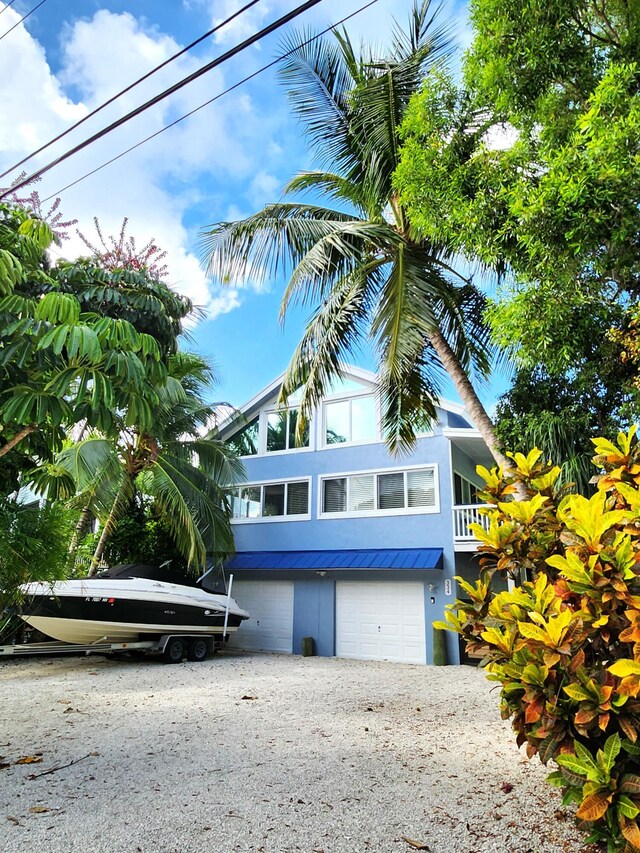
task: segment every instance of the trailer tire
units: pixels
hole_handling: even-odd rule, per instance
[[[185,655],[185,644],[181,638],[170,638],[165,646],[163,654],[163,659],[165,663],[174,664],[180,663],[183,659]]]
[[[189,643],[187,650],[187,659],[190,661],[199,662],[206,659],[209,649],[209,643],[204,639],[198,638]]]

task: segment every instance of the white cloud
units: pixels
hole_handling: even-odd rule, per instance
[[[266,2],[261,2],[246,12],[240,15],[216,33],[214,37],[216,43],[223,45],[237,44],[260,30],[266,21],[271,19],[273,4]],[[246,4],[245,0],[225,0],[221,4],[220,0],[215,0],[211,7],[212,21],[212,26],[217,26]]]
[[[129,231],[140,245],[153,238],[168,252],[169,280],[212,317],[236,309],[251,291],[269,290],[267,278],[223,289],[208,280],[200,266],[193,240],[201,223],[244,217],[267,202],[277,199],[286,180],[299,169],[304,144],[293,122],[283,91],[273,85],[271,76],[261,76],[253,88],[240,88],[61,194],[64,218],[77,217],[83,230],[92,232],[91,219],[97,215],[105,234],[117,234],[124,216],[129,217]],[[55,74],[44,50],[24,27],[17,28],[1,45],[0,76],[7,82],[0,105],[0,172],[180,49],[176,39],[130,13],[116,14],[102,8],[90,18],[76,19],[62,30]],[[55,195],[70,183],[212,97],[274,57],[284,29],[272,37],[264,51],[249,50],[223,68],[213,70],[46,174],[38,188],[42,198]],[[229,43],[235,43],[292,7],[288,0],[268,0],[241,17],[206,48],[207,56],[183,55],[27,165],[29,169],[44,164],[168,86],[196,70]],[[347,24],[357,41],[360,36],[376,40],[381,32],[380,21],[397,12],[395,0],[383,0]],[[361,5],[357,0],[344,0],[338,12],[335,4],[321,3],[285,31],[308,26],[317,30]],[[220,20],[242,4],[243,0],[184,0],[183,8],[209,10],[210,20]],[[86,248],[76,237],[61,249],[65,254],[86,253]],[[20,18],[13,8],[2,14],[7,28]]]
[[[282,193],[282,182],[275,176],[264,171],[259,171],[254,177],[251,182],[249,192],[249,200],[257,207],[261,207],[266,203],[274,201],[278,199]]]
[[[222,184],[225,178],[252,181],[252,156],[247,147],[255,118],[250,98],[245,96],[211,106],[63,194],[64,218],[77,217],[81,228],[93,239],[92,218],[97,215],[104,234],[118,234],[124,215],[129,218],[128,231],[140,246],[153,239],[168,252],[169,281],[211,317],[235,309],[240,303],[239,291],[214,288],[205,275],[191,246],[192,233],[182,224],[191,204],[202,195],[198,187],[213,175]],[[0,75],[12,80],[0,104],[0,165],[6,167],[41,144],[180,49],[175,40],[127,14],[116,14],[100,9],[91,20],[78,20],[62,34],[62,66],[57,76],[52,73],[43,48],[21,27],[0,51]],[[45,175],[38,188],[42,198],[54,194],[76,178],[198,105],[225,86],[223,73],[216,69]],[[195,70],[203,61],[187,55],[174,62],[27,165],[30,170],[46,162],[167,86]],[[87,247],[74,235],[60,250],[68,258],[87,253]],[[8,24],[19,17],[9,9],[4,17]]]
[[[209,306],[209,314],[210,318],[214,318],[219,315],[228,313],[241,305],[242,301],[239,294],[238,290],[231,288],[216,288],[216,292],[211,298]]]

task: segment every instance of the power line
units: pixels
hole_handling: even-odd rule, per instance
[[[27,13],[15,24],[8,30],[0,36],[0,41],[17,27],[25,21],[39,8],[43,5],[46,0],[40,0],[40,2]],[[1,11],[5,11],[6,7]]]
[[[123,89],[59,134],[0,174],[0,180],[60,140],[122,96],[127,93],[175,60],[230,23],[236,18],[262,0],[252,0],[223,21],[175,54]]]
[[[17,1],[15,0],[9,0],[9,1],[0,11],[0,15],[9,8]]]
[[[0,192],[0,200],[22,188],[54,167],[127,122],[216,67],[232,58],[265,36],[270,34],[313,7],[319,4],[323,0],[308,0],[239,44],[146,102],[80,143],[62,155],[12,186]]]
[[[61,195],[65,191],[80,183],[153,139],[168,130],[185,120],[230,92],[238,88],[283,60],[299,49],[313,42],[338,26],[346,22],[368,8],[374,5],[379,0],[370,0],[366,4],[304,41],[299,45],[283,54],[254,72],[182,116],[153,133],[92,170],[43,199],[43,203]]]

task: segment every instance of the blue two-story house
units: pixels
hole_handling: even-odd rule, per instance
[[[252,614],[233,641],[244,648],[300,653],[303,637],[312,637],[318,655],[424,663],[432,662],[432,621],[443,618],[444,606],[456,596],[455,574],[471,578],[478,575],[472,553],[476,545],[467,527],[471,521],[481,521],[474,493],[480,482],[475,471],[477,463],[492,466],[489,451],[459,405],[442,402],[433,430],[420,436],[410,454],[391,456],[381,436],[373,373],[352,366],[317,408],[296,447],[296,400],[291,398],[286,409],[277,405],[281,376],[222,424],[221,437],[238,448],[246,468],[247,482],[231,491],[236,554],[226,565],[234,577],[232,596]],[[456,636],[448,637],[449,662],[460,662]]]

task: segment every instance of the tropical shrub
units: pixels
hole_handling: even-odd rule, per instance
[[[22,603],[19,587],[22,583],[34,581],[53,581],[63,579],[69,575],[68,545],[75,521],[75,514],[66,509],[59,503],[51,503],[43,506],[23,504],[0,496],[0,643],[9,642],[23,624],[19,618],[12,615],[12,609]]]
[[[556,487],[561,469],[544,461],[539,449],[525,455],[512,453],[513,470],[477,468],[487,484],[480,497],[487,502],[488,529],[476,524],[474,531],[479,541],[480,576],[474,585],[458,580],[471,600],[454,602],[446,614],[446,623],[435,623],[462,634],[471,650],[485,652],[484,664],[489,679],[501,685],[501,717],[512,720],[518,746],[525,745],[527,754],[558,765],[547,779],[563,790],[563,803],[577,803],[576,819],[592,841],[606,842],[608,852],[640,850],[640,447],[635,428],[619,435],[616,444],[602,438],[594,439],[597,491],[589,498]],[[508,591],[493,593],[491,580],[499,574],[510,580]]]

